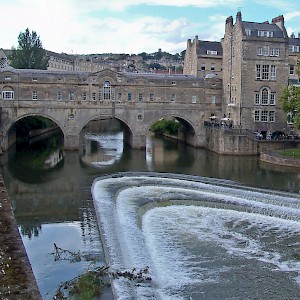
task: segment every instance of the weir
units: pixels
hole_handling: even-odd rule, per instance
[[[300,250],[300,196],[296,194],[246,187],[230,181],[185,175],[150,173],[120,173],[109,176],[105,176],[95,179],[92,190],[94,203],[107,261],[113,270],[130,270],[134,268],[141,269],[148,265],[151,282],[138,283],[122,279],[112,279],[112,284],[116,299],[122,296],[129,299],[190,299],[249,298],[255,296],[265,299],[282,299],[289,294],[300,296],[299,268],[298,257],[293,254]],[[236,274],[240,274],[238,281]]]

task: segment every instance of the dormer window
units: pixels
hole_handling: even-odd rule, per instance
[[[207,54],[210,55],[216,55],[219,53],[215,50],[207,50]]]
[[[258,36],[261,37],[273,37],[273,33],[272,31],[258,30]]]
[[[247,36],[251,36],[251,29],[247,28],[245,30]]]

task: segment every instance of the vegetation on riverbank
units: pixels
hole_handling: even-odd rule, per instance
[[[178,121],[174,120],[165,119],[161,119],[153,124],[151,127],[151,131],[158,135],[161,134],[166,134],[173,135],[177,136],[178,132],[178,130],[181,124]]]
[[[291,158],[295,158],[300,159],[300,149],[296,148],[292,149],[288,149],[280,150],[279,153],[280,155]]]
[[[140,270],[134,268],[131,270],[113,270],[108,266],[99,266],[95,267],[96,260],[79,252],[74,252],[61,248],[54,244],[54,249],[53,254],[56,260],[68,260],[73,263],[83,260],[91,261],[91,264],[88,270],[80,275],[71,280],[63,282],[58,288],[53,299],[57,300],[78,299],[83,300],[96,299],[97,296],[100,296],[103,290],[106,286],[110,286],[110,279],[124,278],[138,284],[141,282],[148,282],[152,280],[148,273],[150,268],[147,266]]]

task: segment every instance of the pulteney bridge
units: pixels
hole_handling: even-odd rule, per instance
[[[115,118],[122,122],[125,127],[124,141],[134,148],[144,148],[146,144],[146,135],[152,124],[161,118],[168,117],[173,117],[179,120],[183,125],[179,138],[196,147],[205,146],[205,131],[203,127],[204,120],[209,120],[210,116],[215,115],[221,116],[222,108],[221,102],[222,98],[222,81],[217,78],[198,78],[193,76],[179,75],[140,74],[132,73],[119,73],[109,70],[104,70],[97,73],[36,70],[23,70],[7,67],[0,70],[1,112],[2,149],[7,150],[15,141],[15,135],[14,124],[20,119],[30,116],[42,116],[50,119],[56,123],[63,132],[65,149],[79,149],[79,136],[82,129],[89,121],[99,118]]]

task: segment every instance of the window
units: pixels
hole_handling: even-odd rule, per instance
[[[280,52],[279,48],[271,48],[270,51],[270,56],[274,56],[278,57],[279,55],[279,50]]]
[[[262,46],[262,55],[264,56],[268,56],[269,54],[269,47],[268,46],[264,46],[263,48]]]
[[[260,120],[260,111],[256,110],[254,114],[254,120],[255,122],[259,122]]]
[[[143,94],[139,93],[138,95],[138,99],[139,101],[143,101]]]
[[[271,65],[271,70],[270,79],[272,80],[276,80],[276,66],[275,65]]]
[[[215,69],[215,64],[213,63],[211,63],[211,70],[214,71]]]
[[[276,93],[275,92],[271,92],[270,96],[270,100],[269,104],[271,105],[275,105],[276,103]]]
[[[275,122],[275,111],[269,111],[269,122]]]
[[[205,71],[205,63],[202,63],[201,66],[201,70],[204,71]]]
[[[276,66],[274,65],[256,65],[256,79],[259,80],[276,80]]]
[[[82,100],[86,100],[87,98],[87,93],[85,92],[83,92],[81,96],[82,96]]]
[[[57,93],[57,99],[58,101],[62,100],[62,94],[59,90]]]
[[[96,93],[94,91],[92,94],[92,100],[95,101],[96,101]]]
[[[247,36],[251,36],[251,29],[247,28],[245,30]]]
[[[196,103],[197,99],[197,96],[193,95],[192,98],[192,103]]]
[[[257,51],[257,55],[260,56],[264,55],[263,54],[263,48],[262,47],[258,47]]]
[[[106,100],[110,100],[111,98],[111,85],[109,81],[105,81],[103,85],[103,89],[102,87],[103,93],[103,99]]]
[[[207,54],[210,55],[216,55],[219,53],[215,50],[207,50]]]
[[[5,80],[11,80],[11,77],[9,76],[5,76]]]
[[[71,101],[75,100],[75,96],[74,92],[70,92],[69,95],[69,100]]]
[[[155,96],[152,92],[150,95],[150,101],[154,101],[155,100]]]
[[[289,68],[289,74],[291,75],[295,75],[295,66],[294,65],[290,65]]]
[[[211,103],[214,104],[216,103],[216,97],[217,96],[213,95],[211,97]]]
[[[255,95],[255,105],[260,105],[260,95],[261,94],[257,93]]]
[[[261,111],[261,122],[268,122],[268,111]]]
[[[171,94],[171,101],[174,102],[176,101],[176,94]]]
[[[262,30],[258,30],[258,36],[261,37],[273,37],[273,32],[269,31]]]
[[[132,99],[132,94],[130,93],[128,93],[127,96],[128,101],[131,101]]]
[[[172,85],[176,85],[176,82],[174,81],[171,82]]]
[[[257,105],[275,105],[276,103],[276,93],[271,91],[272,90],[268,87],[262,87],[260,91],[255,93],[255,97],[254,104]]]
[[[261,72],[261,66],[260,65],[256,65],[256,79],[260,79],[261,75],[260,76]]]
[[[2,91],[2,99],[7,100],[13,100],[14,98],[14,91],[11,91],[6,90]]]
[[[264,80],[268,80],[269,78],[269,67],[271,66],[267,65],[262,65],[262,74],[261,78]]]
[[[32,100],[37,100],[37,91],[32,91]]]
[[[289,45],[289,51],[292,52],[299,52],[299,46],[293,45]]]
[[[261,104],[264,105],[268,105],[269,99],[269,90],[267,88],[263,88],[261,92]]]

